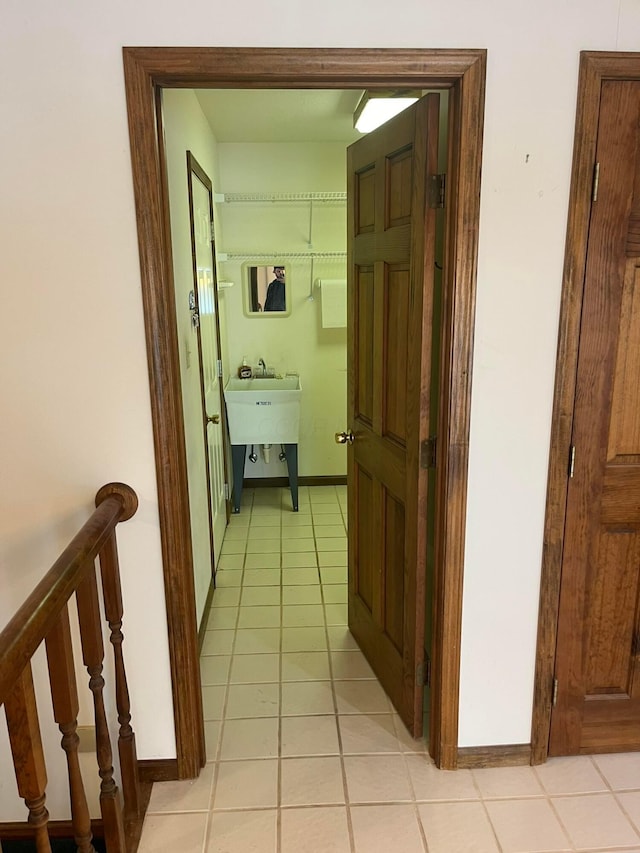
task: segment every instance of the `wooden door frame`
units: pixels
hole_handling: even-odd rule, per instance
[[[160,95],[162,88],[440,88],[450,90],[450,111],[442,341],[441,420],[438,445],[436,563],[430,748],[438,766],[453,769],[457,764],[460,651],[470,408],[486,58],[486,50],[125,47],[123,51],[150,384],[177,757],[174,770],[178,778],[196,777],[205,759],[184,438],[166,176]]]
[[[533,765],[547,761],[551,721],[553,684],[555,668],[559,604],[567,498],[569,481],[569,455],[572,436],[583,292],[588,242],[592,191],[602,83],[607,80],[640,80],[640,53],[624,53],[584,51],[580,55],[577,109],[559,328],[543,549],[531,744],[531,758]]]

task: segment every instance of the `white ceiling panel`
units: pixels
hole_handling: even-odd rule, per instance
[[[353,114],[363,90],[291,90],[269,89],[212,89],[208,90],[196,90],[196,95],[214,135],[219,142],[341,142],[347,144],[362,136],[353,127]]]

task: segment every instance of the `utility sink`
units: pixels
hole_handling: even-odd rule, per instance
[[[287,376],[283,378],[259,378],[245,379],[233,378],[229,380],[224,390],[231,444],[297,444],[299,433],[301,386],[299,376]]]

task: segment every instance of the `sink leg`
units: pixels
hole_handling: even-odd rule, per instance
[[[294,512],[298,512],[298,444],[285,444],[284,449],[286,458],[293,509]]]
[[[233,509],[234,513],[240,513],[240,508],[243,485],[246,450],[246,445],[231,445],[232,455],[233,479]]]

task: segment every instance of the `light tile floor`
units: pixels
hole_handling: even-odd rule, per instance
[[[346,627],[346,489],[342,487],[301,488],[299,513],[291,513],[288,490],[260,489],[245,492],[241,514],[232,517],[226,536],[201,660],[208,763],[197,780],[154,784],[139,853],[432,853],[518,853],[615,850],[640,853],[640,754],[552,759],[545,766],[446,772],[436,769],[421,743],[412,742]]]

